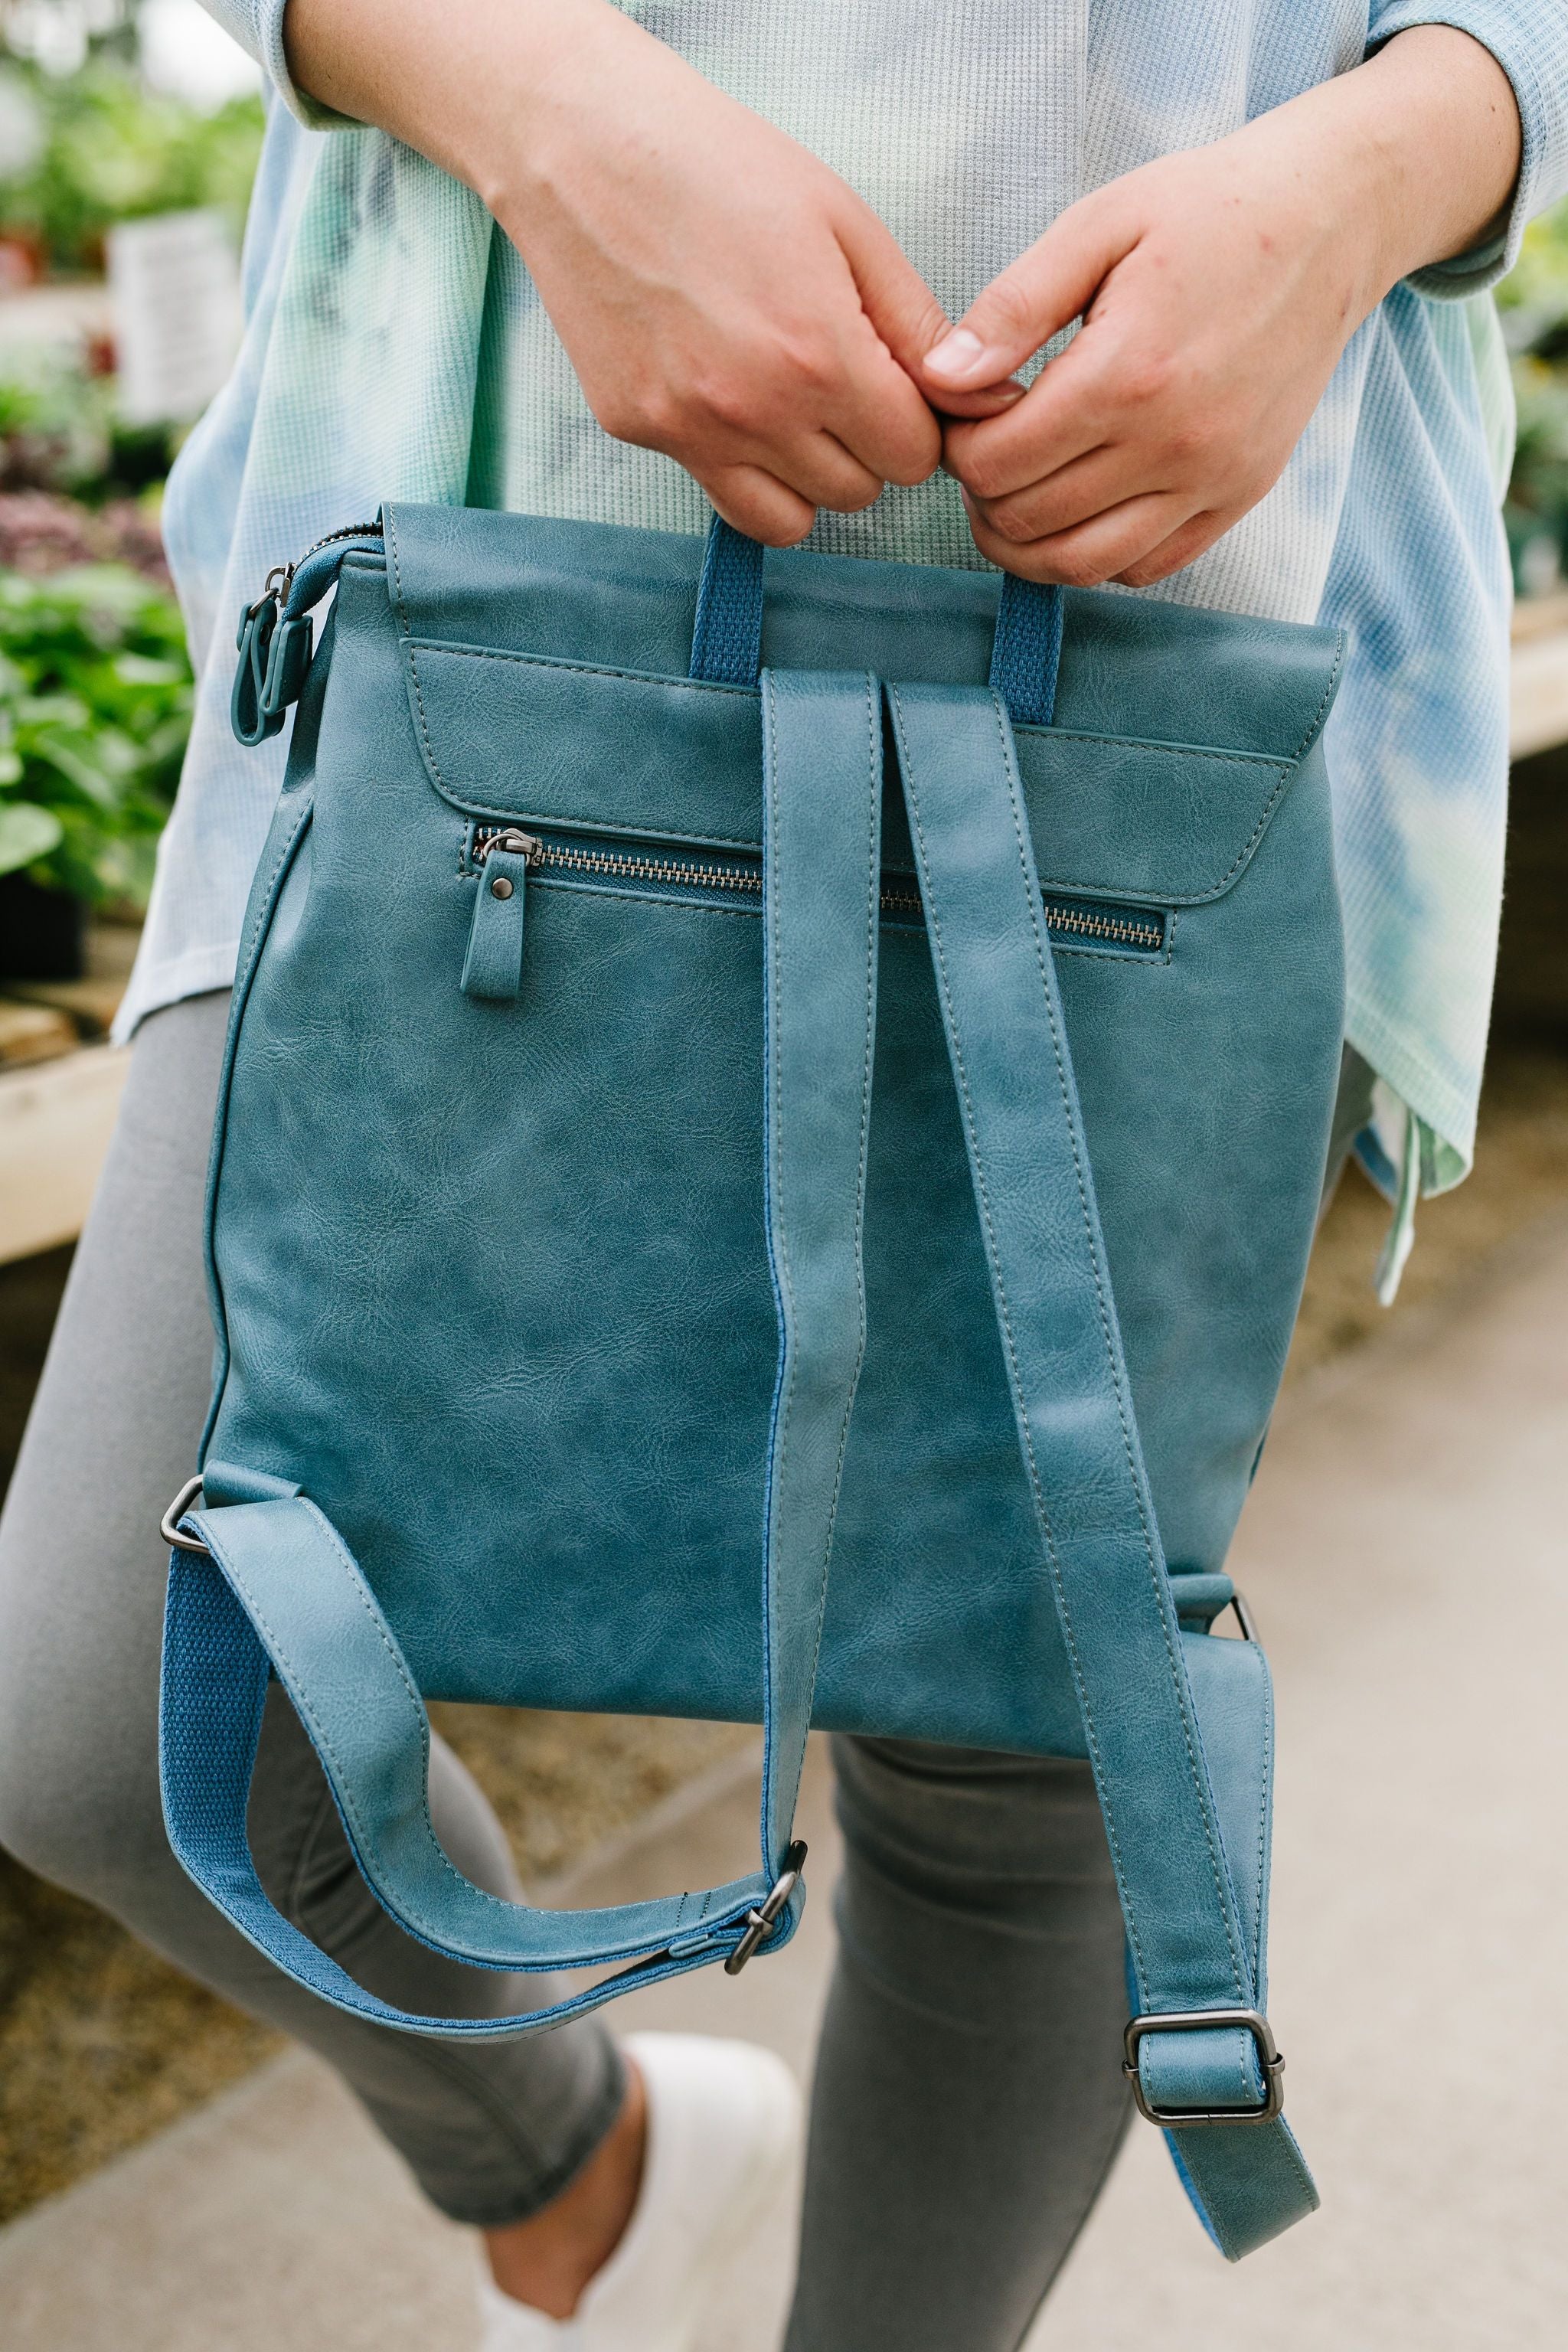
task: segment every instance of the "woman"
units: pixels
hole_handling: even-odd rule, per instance
[[[1331,740],[1352,979],[1342,1135],[1399,1193],[1402,1248],[1415,1192],[1462,1174],[1472,1139],[1500,876],[1507,578],[1496,511],[1497,349],[1481,294],[1531,211],[1568,184],[1568,30],[1553,0],[1331,1],[904,0],[904,5],[682,0],[641,11],[661,39],[603,0],[211,0],[278,85],[247,257],[251,325],[237,374],[181,460],[166,520],[205,683],[189,765],[125,1022],[139,1036],[120,1133],[74,1275],[5,1527],[0,1835],[35,1867],[92,1895],[195,1973],[308,2041],[339,2068],[443,2211],[486,2232],[489,2347],[683,2347],[713,2265],[777,2189],[791,2115],[770,2063],[734,2046],[649,2038],[620,2053],[596,2023],[473,2052],[379,2032],[283,1984],[186,1885],[163,1842],[154,1771],[160,1509],[190,1467],[206,1395],[208,1338],[199,1259],[201,1171],[239,915],[268,813],[268,776],[226,748],[227,621],[271,564],[395,496],[700,530],[708,503],[761,539],[1126,587],[1349,628],[1353,648]],[[1096,2195],[1123,2128],[1121,1926],[1088,1768],[845,1740],[837,1757],[847,1853],[839,1959],[818,2062],[792,2352],[1006,2352],[1017,2343]],[[303,1736],[285,1707],[268,1720],[251,1805],[253,1845],[273,1899],[368,1985],[424,2010],[519,2004],[517,1987],[459,1974],[399,1933],[363,1891]],[[510,1893],[510,1861],[479,1795],[448,1756],[436,1766],[437,1829],[462,1870]],[[1024,391],[1013,377],[1082,315],[1084,326]]]

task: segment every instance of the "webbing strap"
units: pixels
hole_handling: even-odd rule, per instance
[[[764,612],[764,549],[715,515],[708,535],[697,596],[689,673],[695,678],[737,685],[756,684],[762,668]],[[1046,727],[1052,719],[1063,635],[1062,592],[1058,586],[1029,583],[1007,574],[1001,583],[989,679],[1015,723]]]

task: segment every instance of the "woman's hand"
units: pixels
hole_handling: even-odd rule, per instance
[[[939,305],[880,221],[835,173],[764,120],[716,89],[673,52],[601,0],[289,0],[289,57],[300,85],[336,109],[388,129],[471,184],[520,249],[599,421],[616,437],[665,452],[688,468],[731,524],[773,545],[802,539],[821,506],[849,512],[872,503],[886,481],[918,484],[937,467],[941,429],[911,373],[947,325]],[[1017,395],[1006,386],[977,404],[992,411]]]
[[[1281,474],[1352,331],[1402,275],[1478,243],[1506,203],[1518,169],[1521,129],[1510,84],[1487,50],[1447,26],[1402,34],[1368,64],[1285,105],[1211,146],[1159,159],[1079,202],[982,294],[951,338],[930,353],[916,376],[939,406],[956,390],[996,384],[1081,313],[1081,329],[1010,410],[988,421],[949,425],[944,461],[963,485],[976,545],[990,561],[1024,577],[1087,586],[1110,579],[1142,587],[1189,563],[1262,498]]]

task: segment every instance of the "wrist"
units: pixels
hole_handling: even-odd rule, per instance
[[[493,211],[519,178],[519,159],[563,120],[583,111],[584,91],[593,88],[603,52],[623,35],[648,38],[605,0],[288,0],[284,42],[291,77],[302,93],[342,115],[387,131],[472,187]]]
[[[1336,117],[1338,135],[1334,169],[1345,171],[1362,213],[1372,309],[1402,278],[1480,246],[1503,225],[1518,176],[1522,140],[1517,100],[1505,72],[1484,45],[1455,27],[1433,24],[1399,33],[1360,67],[1310,95],[1325,100]]]
[[[634,136],[633,119],[663,79],[694,78],[674,52],[606,0],[530,0],[527,27],[515,41],[509,29],[500,63],[465,131],[457,172],[505,226],[531,216],[580,177],[584,157],[611,167]],[[510,27],[515,15],[512,0],[500,0]]]

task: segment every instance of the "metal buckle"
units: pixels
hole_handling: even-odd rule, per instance
[[[203,1493],[203,1475],[199,1473],[185,1482],[165,1511],[160,1523],[160,1534],[174,1548],[191,1554],[210,1557],[210,1548],[204,1542],[187,1536],[180,1531],[178,1523],[189,1509],[196,1496]]]
[[[1137,2109],[1148,2120],[1165,2129],[1222,2125],[1253,2125],[1272,2121],[1282,2112],[1284,2060],[1278,2051],[1268,2021],[1260,2012],[1240,2008],[1183,2012],[1148,2013],[1131,2019],[1124,2031],[1124,2074],[1129,2078]],[[1239,2026],[1252,2033],[1267,2086],[1264,2105],[1255,2109],[1162,2110],[1150,2104],[1142,2084],[1138,2064],[1138,2047],[1147,2034]]]
[[[760,1907],[748,1912],[746,1928],[735,1948],[723,1962],[726,1975],[737,1976],[766,1938],[795,1889],[808,1848],[803,1841],[795,1841],[786,1851],[784,1869]]]
[[[1258,1644],[1258,1639],[1256,1625],[1244,1597],[1238,1589],[1233,1589],[1231,1599],[1226,1605],[1234,1612],[1244,1642]]]

